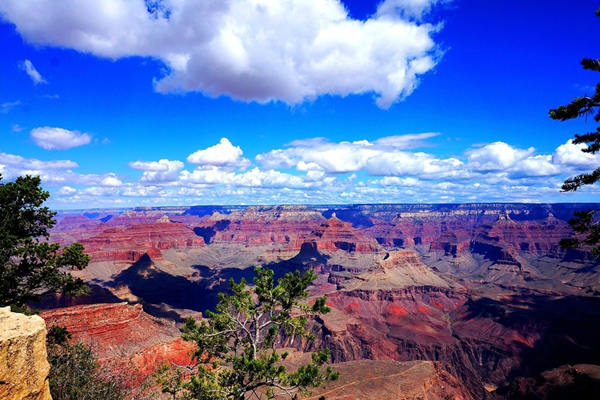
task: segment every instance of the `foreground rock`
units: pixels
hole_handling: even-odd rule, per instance
[[[11,312],[9,307],[0,308],[0,399],[51,400],[47,378],[50,368],[47,360],[46,345],[46,327],[43,319],[37,316],[28,316]]]

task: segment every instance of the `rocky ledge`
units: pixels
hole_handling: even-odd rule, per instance
[[[180,337],[180,333],[173,322],[151,316],[144,312],[141,304],[131,305],[124,303],[84,305],[49,310],[42,313],[48,327],[56,325],[64,327],[71,333],[73,342],[82,342],[91,346],[100,363],[117,371],[128,371],[127,382],[130,386],[134,386],[145,380],[162,364],[191,364],[191,352],[194,348],[192,343],[183,341]]]

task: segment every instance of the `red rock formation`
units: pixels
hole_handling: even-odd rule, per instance
[[[97,235],[80,241],[84,245],[87,254],[91,256],[93,261],[136,262],[144,253],[148,253],[152,258],[159,258],[162,250],[173,249],[185,249],[198,248],[204,246],[204,240],[183,224],[170,222],[167,218],[157,222],[132,225],[124,228],[107,228]]]
[[[304,243],[314,243],[317,251],[321,253],[331,253],[341,251],[353,253],[379,253],[384,251],[379,244],[373,239],[365,235],[359,230],[353,227],[351,223],[340,220],[334,215],[322,223],[307,236],[296,242],[294,247],[299,250]]]
[[[202,223],[196,224],[197,232],[203,236],[208,243],[242,243],[246,245],[287,245],[295,242],[307,235],[324,219],[320,213],[301,206],[275,206],[273,207],[248,207],[242,210],[236,210],[229,214],[215,213],[209,217],[204,218]]]
[[[153,317],[144,312],[141,305],[129,305],[125,303],[74,306],[44,311],[40,313],[48,328],[57,325],[66,328],[71,333],[73,342],[82,342],[91,346],[99,361],[103,364],[122,371],[128,371],[127,378],[132,385],[141,382],[163,363],[174,362],[180,364],[187,364],[191,362],[191,353],[194,347],[191,343],[182,341],[179,331],[173,322]]]

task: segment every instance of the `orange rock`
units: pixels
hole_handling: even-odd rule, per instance
[[[153,317],[145,313],[140,304],[115,303],[113,304],[102,304],[84,305],[48,310],[41,313],[48,328],[55,325],[65,327],[71,333],[73,342],[82,342],[91,346],[100,363],[124,372],[129,384],[134,386],[153,373],[160,365],[171,362],[183,365],[191,363],[191,357],[194,347],[193,343],[183,341],[180,337],[180,333],[173,322]]]

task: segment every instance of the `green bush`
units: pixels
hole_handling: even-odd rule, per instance
[[[53,400],[120,400],[124,398],[123,384],[122,379],[110,375],[98,365],[90,347],[80,343],[72,345],[67,342],[70,336],[66,329],[58,327],[52,327],[48,334],[48,360],[50,364],[49,383]]]

